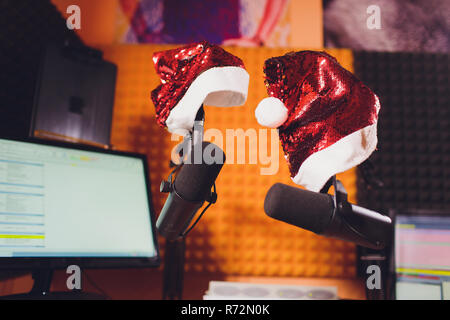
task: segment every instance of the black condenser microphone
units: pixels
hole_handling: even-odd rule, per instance
[[[339,186],[335,186],[335,196],[329,194],[309,191],[279,183],[271,187],[266,196],[264,204],[264,209],[267,215],[273,218],[287,223],[313,232],[317,234],[325,236],[353,242],[362,246],[374,249],[383,249],[390,241],[392,233],[392,222],[390,218],[386,216],[371,210],[351,204],[347,202],[345,190],[341,192]]]
[[[166,180],[161,185],[161,192],[170,192],[158,218],[156,226],[160,234],[168,240],[175,240],[183,235],[196,213],[206,201],[213,203],[215,202],[217,195],[210,191],[225,161],[225,155],[221,148],[214,144],[207,142],[203,142],[202,145],[194,145],[188,155],[189,161],[182,164],[176,177],[174,182],[169,184]]]

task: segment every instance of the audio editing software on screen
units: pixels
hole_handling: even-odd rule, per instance
[[[15,256],[29,257],[50,256],[88,256],[121,257],[125,256],[152,257],[157,254],[153,246],[147,188],[143,162],[140,158],[115,155],[0,139],[0,256],[6,257]]]
[[[401,215],[397,216],[395,244],[395,255],[397,279],[396,288],[396,293],[397,299],[450,299],[450,216],[415,216]]]

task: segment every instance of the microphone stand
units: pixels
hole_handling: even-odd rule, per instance
[[[164,261],[163,282],[163,300],[181,300],[182,298],[184,275],[185,253],[185,237],[181,237],[175,240],[166,240]]]
[[[182,298],[184,276],[185,254],[186,241],[185,240],[185,234],[181,234],[180,237],[174,240],[166,240],[164,260],[163,283],[162,296],[164,300],[181,300]],[[203,104],[196,115],[193,132],[184,137],[182,144],[189,143],[202,145],[203,141],[204,123],[205,116],[204,113]],[[165,182],[163,181],[162,187]],[[173,164],[171,161],[171,167]]]
[[[366,282],[365,285],[366,299],[371,300],[383,300],[387,299],[387,291],[386,289],[387,285],[385,280],[387,276],[386,271],[387,266],[385,252],[384,243],[377,242],[372,244],[379,248],[376,251],[372,248],[372,254],[367,254],[360,257],[362,263],[366,270],[370,265],[377,266],[380,271],[381,269],[381,288],[370,289]],[[327,193],[332,185],[335,193],[334,200],[335,212],[332,219],[337,215],[344,217],[343,223],[351,229],[356,234],[363,236],[354,225],[358,225],[352,220],[351,209],[347,196],[347,193],[341,181],[338,180],[335,175],[331,177],[320,191],[320,193]],[[369,177],[375,182],[377,187],[382,187],[383,183],[379,180],[373,177]],[[366,174],[367,176],[367,168],[365,168]],[[368,180],[370,178],[366,176]]]

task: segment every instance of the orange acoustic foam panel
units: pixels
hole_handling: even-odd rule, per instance
[[[227,47],[228,51],[242,59],[250,76],[248,100],[243,107],[221,108],[210,106],[205,107],[206,120],[205,129],[216,129],[224,136],[223,147],[232,142],[226,136],[226,129],[239,129],[257,132],[261,129],[266,129],[269,154],[271,139],[275,139],[279,169],[275,175],[262,175],[260,169],[270,167],[259,160],[249,165],[250,155],[258,155],[259,148],[246,139],[244,148],[238,148],[236,140],[234,148],[225,149],[227,160],[217,180],[218,202],[209,209],[199,223],[186,238],[186,271],[207,272],[229,275],[302,277],[331,277],[344,278],[356,276],[356,259],[355,246],[347,242],[326,238],[284,223],[273,220],[265,215],[263,205],[266,192],[276,182],[294,185],[290,179],[287,165],[277,137],[272,137],[269,130],[258,125],[254,116],[254,110],[260,100],[267,96],[263,78],[263,63],[268,58],[281,55],[293,50],[268,48],[247,48]],[[112,143],[115,149],[145,153],[148,157],[154,206],[158,216],[167,195],[159,193],[159,185],[170,171],[168,165],[172,148],[180,141],[171,141],[171,134],[156,124],[154,107],[149,94],[160,83],[152,62],[152,52],[169,49],[175,46],[147,45],[115,45],[102,47],[105,59],[118,64],[118,72],[112,132]],[[343,182],[349,193],[349,199],[354,202],[356,194],[356,176],[353,169],[338,176]],[[347,69],[352,71],[352,52],[346,49],[325,50],[335,57]],[[237,154],[245,149],[246,164],[237,164]],[[161,246],[164,253],[164,239],[160,239]],[[217,143],[217,138],[210,138]],[[259,144],[261,136],[257,135]]]

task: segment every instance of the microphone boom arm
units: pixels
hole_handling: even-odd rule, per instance
[[[387,244],[392,226],[392,222],[390,218],[373,211],[348,203],[348,196],[344,186],[334,175],[319,192],[322,193],[327,193],[332,185],[335,193],[333,197],[334,205],[334,209],[326,231],[327,236],[335,236],[339,238],[343,234],[348,235],[346,240],[354,242],[360,245],[374,249],[383,249]],[[367,218],[372,219],[373,222],[368,224],[366,222]],[[365,220],[360,218],[365,216]],[[346,229],[345,233],[341,231]]]

